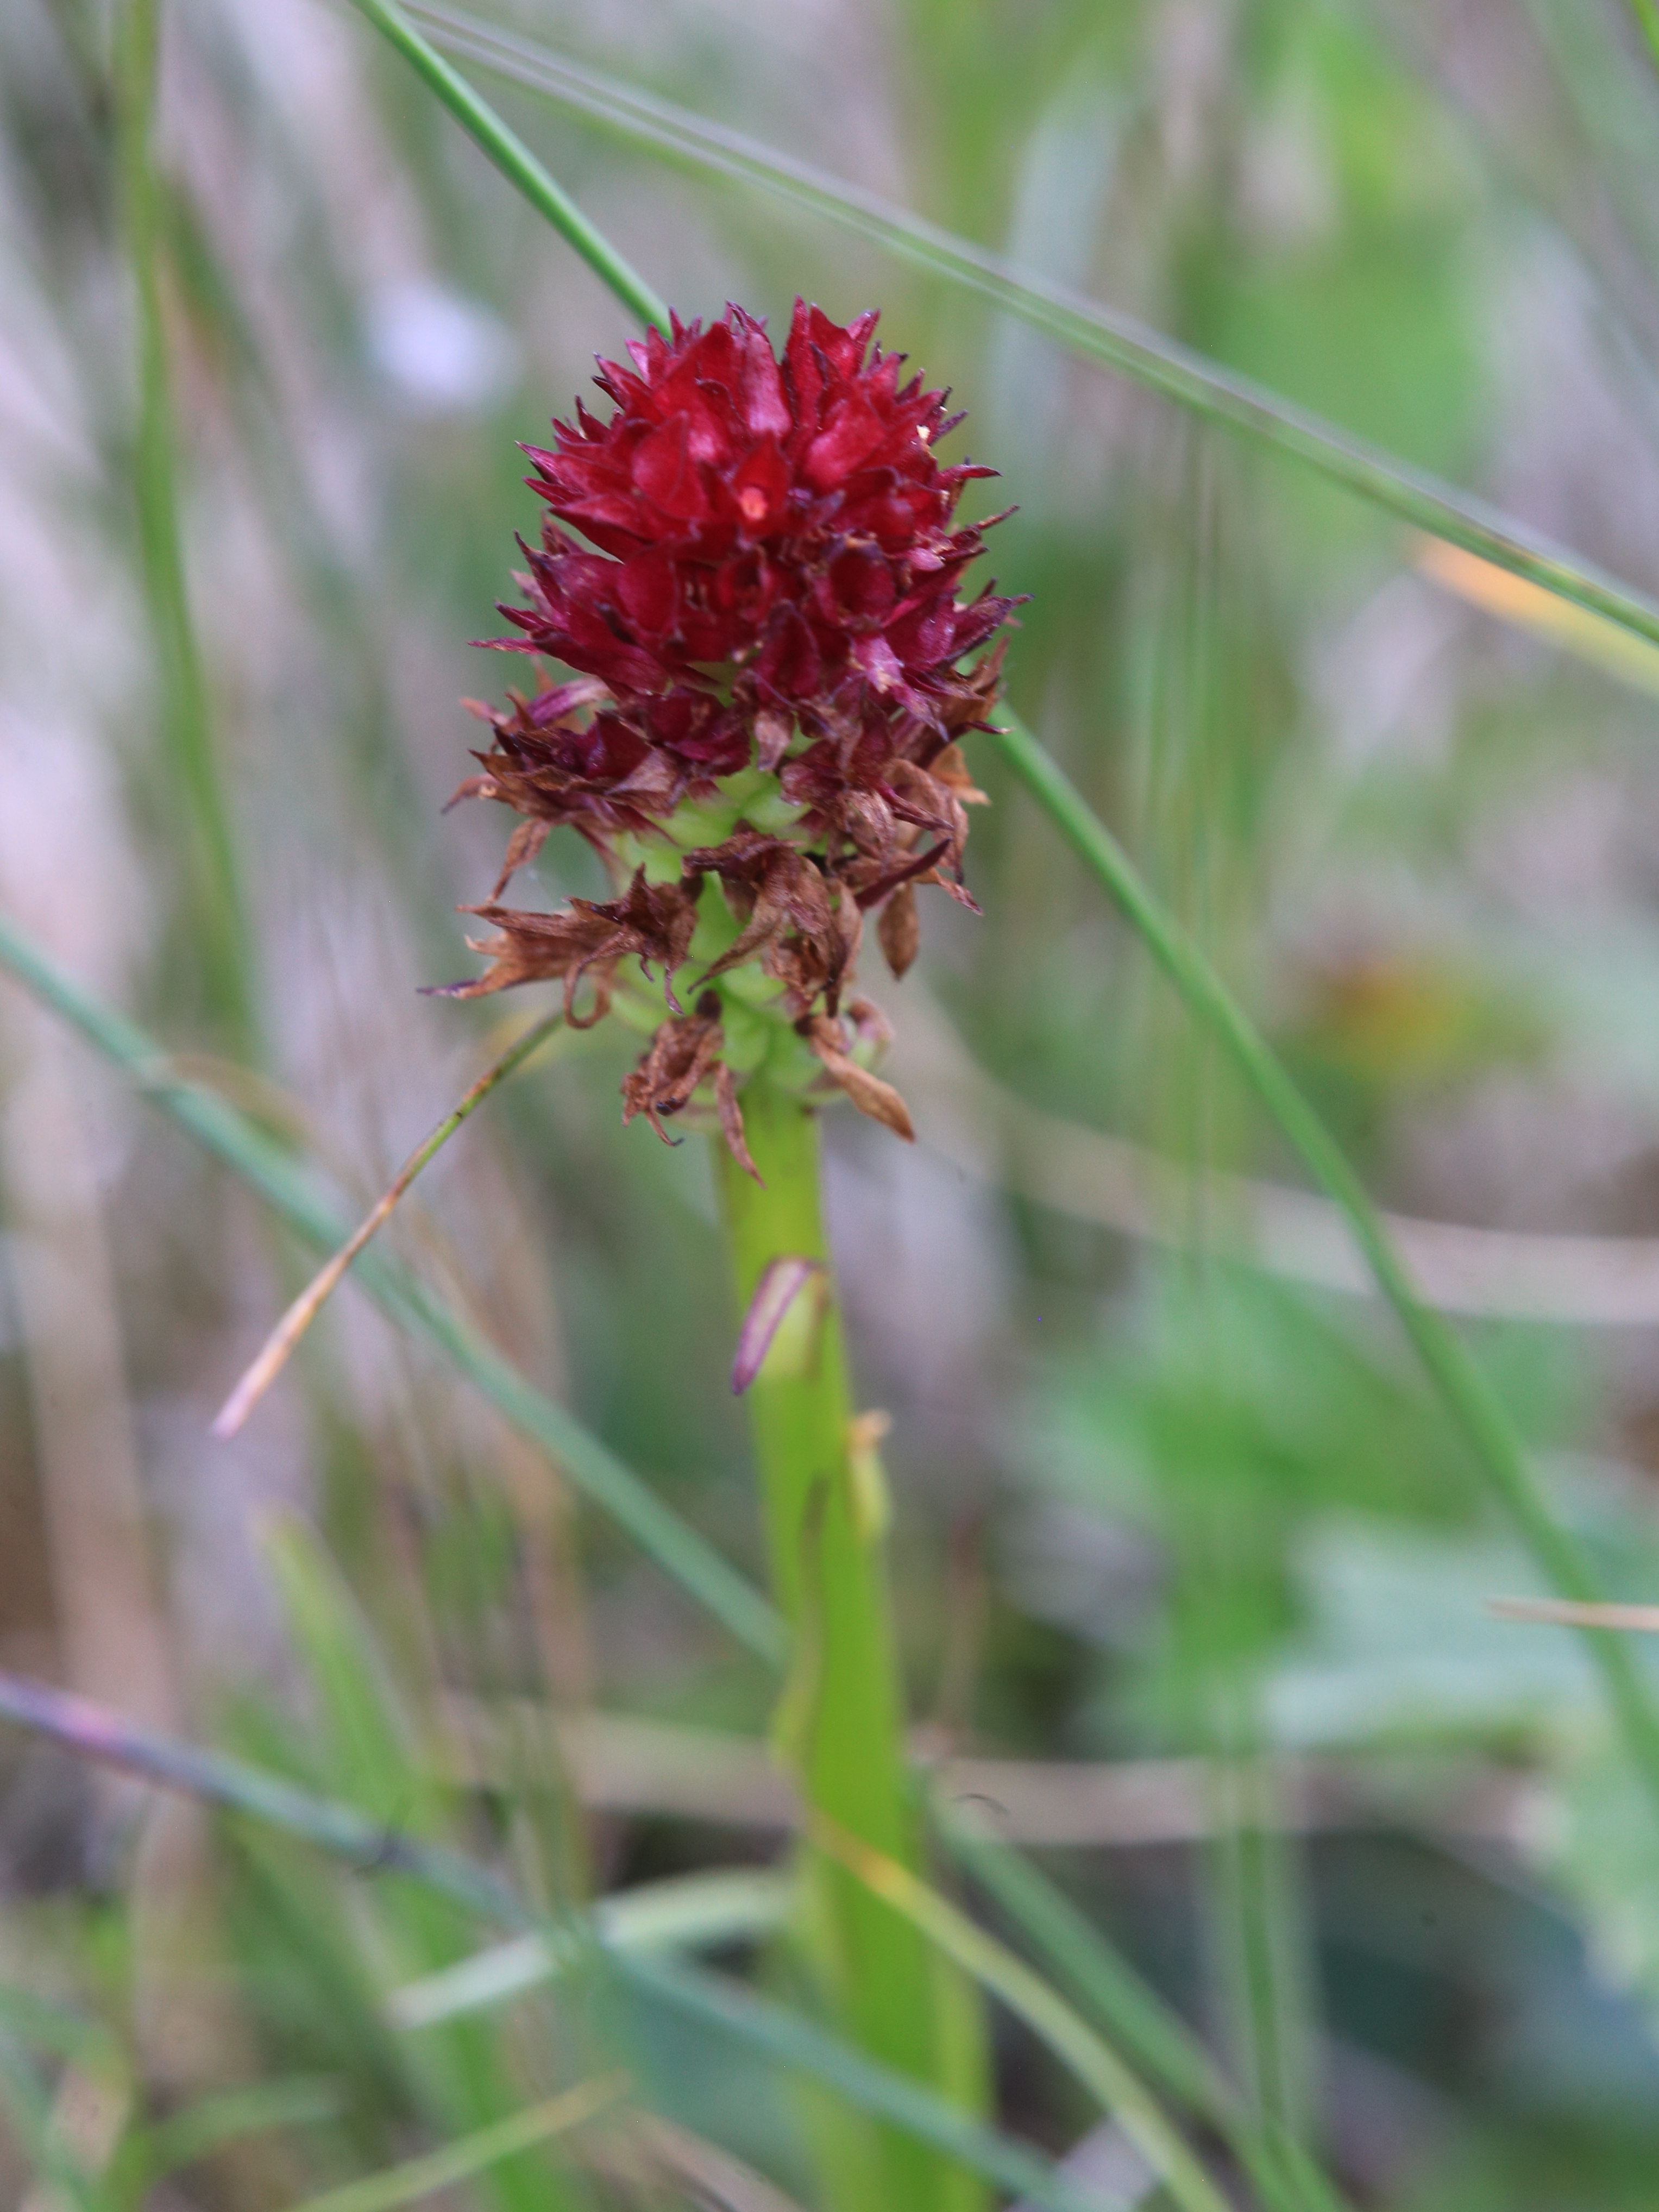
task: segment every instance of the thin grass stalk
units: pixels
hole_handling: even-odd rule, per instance
[[[179,511],[178,464],[162,277],[163,193],[153,153],[161,0],[125,0],[118,20],[115,51],[118,160],[127,250],[136,298],[139,400],[133,462],[141,566],[161,678],[162,744],[179,803],[191,906],[191,924],[215,1022],[241,1057],[252,1058],[258,1025],[248,921],[228,804],[224,791],[205,677],[188,594]]]
[[[459,1127],[501,1083],[510,1078],[563,1023],[562,1010],[536,1023],[476,1082],[414,1151],[364,1220],[292,1303],[216,1417],[211,1432],[222,1440],[235,1435],[281,1372],[325,1304],[359,1256],[382,1228],[414,1182]]]
[[[1319,1115],[1231,991],[1176,921],[1063,770],[1018,718],[1004,708],[988,739],[1140,936],[1194,1017],[1216,1036],[1320,1185],[1340,1208],[1382,1296],[1392,1307],[1441,1401],[1463,1435],[1484,1477],[1545,1577],[1562,1597],[1593,1605],[1602,1596],[1577,1540],[1554,1518],[1516,1432],[1491,1382],[1442,1316],[1424,1304],[1363,1183]],[[1624,1644],[1606,1630],[1587,1626],[1580,1632],[1604,1685],[1618,1729],[1647,1790],[1659,1806],[1659,1723],[1646,1680]]]
[[[1306,2021],[1300,1937],[1285,1854],[1290,1843],[1273,1825],[1271,1774],[1254,1744],[1241,1739],[1211,1761],[1217,1820],[1208,1847],[1211,1892],[1233,2031],[1258,2124],[1256,2141],[1263,2170],[1272,2172],[1278,2198],[1297,2200],[1299,2178],[1311,2164],[1303,2146],[1310,2139],[1309,2100],[1312,2039]]]
[[[774,1668],[782,1665],[789,1642],[782,1620],[759,1591],[660,1500],[646,1483],[554,1401],[535,1389],[464,1316],[389,1255],[372,1248],[359,1255],[352,1274],[397,1324],[437,1346],[508,1421],[553,1458],[577,1488],[609,1514],[687,1593],[741,1644]],[[349,1237],[351,1226],[282,1147],[225,1099],[178,1074],[158,1044],[124,1016],[81,988],[11,923],[0,915],[0,964],[133,1080],[149,1101],[226,1164],[313,1247],[331,1254]]]
[[[1137,321],[936,226],[873,193],[460,10],[412,0],[410,9],[448,49],[501,76],[580,112],[676,164],[758,186],[988,301],[1070,350],[1113,369],[1200,416],[1301,463],[1381,509],[1655,642],[1659,641],[1659,603],[1506,514]]]
[[[922,1834],[908,1778],[903,1704],[887,1578],[879,1474],[868,1450],[854,1451],[853,1402],[822,1215],[817,1116],[760,1078],[744,1095],[744,1133],[761,1181],[742,1171],[720,1139],[714,1143],[739,1312],[746,1314],[768,1270],[785,1258],[815,1263],[746,1392],[762,1490],[775,1596],[795,1633],[796,1664],[780,1708],[777,1747],[796,1771],[806,1803],[887,1857],[914,1869],[921,1864]],[[833,2019],[854,2042],[890,2066],[977,2106],[983,2101],[984,2067],[969,1998],[945,1984],[922,1936],[840,1865],[807,1845],[804,1874],[813,1893],[808,1951],[827,1982]],[[890,2129],[872,2148],[872,2172],[848,2173],[836,2191],[849,2212],[876,2203],[899,2212],[963,2203],[960,2174]]]
[[[360,11],[410,64],[421,78],[512,184],[552,224],[623,303],[642,321],[668,331],[668,307],[604,234],[592,224],[518,136],[424,38],[394,0],[352,0]]]

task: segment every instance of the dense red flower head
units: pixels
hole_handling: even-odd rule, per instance
[[[983,724],[996,694],[1002,647],[978,655],[1016,604],[990,592],[958,599],[963,572],[982,550],[982,528],[953,521],[964,483],[993,471],[939,461],[937,446],[954,424],[942,392],[899,381],[902,357],[872,349],[873,313],[843,328],[799,300],[781,362],[759,321],[735,306],[708,330],[678,322],[629,347],[633,368],[602,361],[599,384],[614,406],[605,422],[580,404],[550,449],[527,447],[548,512],[522,583],[529,605],[501,609],[519,634],[495,645],[554,659],[575,674],[501,711],[474,704],[495,739],[459,794],[501,799],[520,816],[490,903],[473,909],[499,933],[473,944],[490,969],[452,991],[471,998],[527,981],[562,980],[573,1021],[580,990],[597,1021],[637,966],[659,976],[671,1012],[624,1087],[625,1109],[661,1125],[707,1091],[736,1158],[750,1168],[727,1042],[752,1072],[757,1011],[785,1026],[796,1086],[840,1087],[866,1112],[908,1136],[903,1103],[868,1069],[885,1024],[853,988],[866,915],[895,975],[915,957],[918,887],[933,883],[961,899],[969,805],[981,798],[955,740]],[[604,857],[619,896],[546,915],[501,905],[505,885],[557,823],[574,825]],[[688,1013],[672,980],[688,960],[700,971]],[[778,1078],[775,1034],[764,1065]]]
[[[708,329],[678,323],[629,346],[634,368],[603,362],[598,382],[616,408],[605,422],[579,404],[575,425],[556,422],[554,449],[527,447],[538,471],[529,482],[549,505],[542,548],[529,551],[528,607],[501,609],[522,635],[501,644],[551,656],[603,683],[612,703],[604,742],[617,750],[624,732],[671,759],[687,783],[759,763],[775,768],[797,732],[834,750],[794,772],[804,798],[827,781],[874,788],[896,753],[925,766],[983,707],[955,665],[1000,627],[1013,602],[986,593],[965,605],[957,599],[963,572],[982,550],[981,526],[951,526],[964,483],[994,472],[969,464],[942,466],[934,449],[953,423],[942,392],[898,380],[902,357],[870,347],[873,312],[843,328],[799,301],[780,363],[760,322],[734,305]]]

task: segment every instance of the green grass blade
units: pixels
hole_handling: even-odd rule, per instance
[[[532,152],[462,76],[431,46],[394,0],[352,0],[360,11],[404,58],[495,166],[562,234],[617,296],[641,320],[668,332],[670,319],[668,307],[586,217]]]
[[[771,1664],[781,1664],[787,1645],[785,1627],[765,1598],[563,1408],[536,1389],[454,1310],[396,1261],[372,1249],[360,1255],[353,1273],[384,1310],[410,1332],[437,1346],[506,1418],[552,1456],[579,1489],[615,1519],[677,1582],[739,1640]],[[124,1017],[81,989],[11,923],[0,916],[0,964],[143,1087],[147,1097],[248,1183],[307,1243],[326,1253],[337,1249],[352,1229],[285,1151],[222,1098],[174,1073],[157,1044]]]
[[[1024,1856],[958,1815],[938,1807],[939,1830],[954,1858],[1038,1949],[1051,1969],[1069,1984],[1144,2070],[1193,2111],[1222,2126],[1237,2107],[1236,2095],[1197,2037],[1057,1887]]]
[[[368,1872],[402,1874],[447,1897],[489,1923],[523,1931],[534,1924],[534,1917],[508,1886],[466,1856],[393,1829],[348,1806],[321,1797],[247,1762],[196,1747],[128,1721],[107,1707],[25,1678],[0,1673],[0,1715],[82,1757],[118,1768],[158,1786],[182,1792],[293,1835]]]
[[[670,1877],[600,1899],[591,1907],[593,1929],[602,1946],[611,1950],[689,1950],[759,1940],[777,1933],[797,1903],[797,1886],[791,1875],[768,1869],[735,1869]],[[580,1953],[577,1942],[533,1935],[514,1937],[396,1990],[387,2001],[386,2011],[394,2027],[405,2031],[429,2027],[470,2012],[507,2002],[562,1976]]]
[[[680,1964],[632,1956],[612,1961],[623,1983],[708,2029],[724,2033],[757,2053],[817,2081],[859,2109],[908,2132],[979,2175],[1051,2212],[1124,2212],[1079,2185],[1021,2142],[970,2118],[922,2086],[874,2061],[809,2021],[726,1979]]]
[[[1438,1313],[1423,1304],[1363,1183],[1317,1113],[1231,992],[1146,883],[1062,769],[1016,717],[1003,708],[1000,728],[988,739],[1030,793],[1145,943],[1196,1021],[1218,1040],[1318,1183],[1341,1209],[1378,1288],[1396,1315],[1442,1402],[1462,1432],[1489,1486],[1555,1592],[1571,1600],[1594,1601],[1601,1593],[1575,1538],[1555,1520],[1500,1400],[1462,1341]],[[1645,1680],[1624,1641],[1608,1631],[1587,1628],[1579,1631],[1599,1671],[1627,1748],[1650,1792],[1659,1802],[1659,1723]]]
[[[1491,507],[1136,321],[808,164],[565,58],[556,51],[456,9],[411,0],[410,9],[446,47],[502,77],[587,114],[633,143],[682,165],[759,187],[981,296],[1069,349],[1125,374],[1202,416],[1296,459],[1411,526],[1449,542],[1650,641],[1659,641],[1659,604]]]
[[[1655,0],[1630,0],[1631,10],[1656,66],[1659,69],[1659,3]]]
[[[809,1833],[955,1964],[1021,2019],[1114,2118],[1183,2212],[1229,2212],[1226,2202],[1135,2072],[1049,1983],[908,1869],[822,1819],[808,1819]]]
[[[595,2118],[619,2100],[629,2087],[626,2076],[614,2075],[583,2084],[479,2130],[438,2150],[307,2200],[293,2212],[388,2212],[449,2189]]]
[[[188,596],[179,514],[175,440],[162,284],[163,189],[154,161],[153,135],[161,0],[126,0],[118,17],[115,55],[119,172],[128,259],[134,282],[139,355],[139,408],[133,458],[141,565],[161,678],[163,738],[179,799],[187,874],[194,884],[193,930],[215,1014],[239,1052],[250,1057],[256,1029],[250,937],[230,817],[222,786],[205,678]]]

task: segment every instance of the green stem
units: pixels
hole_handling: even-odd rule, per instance
[[[247,1058],[256,1034],[249,933],[232,829],[220,772],[205,678],[188,599],[178,505],[176,455],[161,261],[164,207],[152,149],[161,0],[127,0],[118,20],[116,59],[120,178],[129,258],[136,290],[139,384],[134,476],[142,568],[161,679],[163,743],[182,805],[195,908],[195,933],[215,1017],[229,1041]]]
[[[907,1777],[903,1705],[882,1541],[878,1471],[863,1453],[855,1468],[848,1373],[821,1212],[817,1119],[798,1099],[759,1079],[744,1092],[744,1133],[764,1187],[740,1170],[722,1143],[717,1152],[739,1310],[745,1313],[768,1265],[783,1256],[814,1259],[827,1271],[796,1298],[749,1390],[749,1411],[762,1487],[775,1594],[795,1631],[796,1660],[774,1733],[811,1806],[878,1851],[914,1870],[921,1865],[921,1826]],[[982,2029],[964,1988],[946,1984],[922,1934],[823,1852],[806,1850],[813,1919],[811,1951],[835,2022],[858,2045],[890,2066],[967,2101],[983,2087]],[[849,2212],[964,2208],[976,2200],[961,2172],[887,2128],[846,2156],[837,2153],[829,2178],[835,2203]]]
[[[671,317],[666,304],[583,213],[527,147],[464,78],[428,42],[394,0],[353,0],[360,11],[406,59],[501,172],[559,232],[609,288],[643,322],[668,332]]]
[[[1358,1176],[1310,1103],[1199,948],[1186,936],[1062,769],[1006,708],[990,741],[1120,908],[1169,977],[1193,1016],[1218,1039],[1318,1182],[1342,1210],[1379,1290],[1392,1307],[1438,1395],[1463,1432],[1483,1475],[1550,1584],[1563,1596],[1592,1602],[1601,1595],[1596,1580],[1575,1538],[1555,1520],[1500,1400],[1462,1340],[1437,1313],[1423,1303]],[[1645,1680],[1625,1640],[1606,1630],[1586,1628],[1579,1631],[1599,1671],[1627,1749],[1650,1793],[1659,1803],[1659,1723]]]

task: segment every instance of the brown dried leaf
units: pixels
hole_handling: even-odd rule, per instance
[[[492,902],[499,901],[508,883],[518,870],[535,859],[553,827],[552,821],[544,817],[532,817],[520,821],[512,834],[501,872],[491,894]]]
[[[905,882],[894,891],[881,909],[878,925],[878,941],[894,978],[902,978],[914,963],[919,948],[920,924],[914,885]]]
[[[906,1104],[896,1089],[853,1060],[842,1048],[840,1024],[823,1016],[812,1021],[807,1040],[834,1081],[841,1086],[858,1109],[889,1127],[906,1141],[915,1141],[915,1131]]]
[[[736,1163],[764,1189],[765,1184],[748,1150],[742,1114],[731,1068],[722,1060],[714,1070],[714,1090],[723,1135]]]

